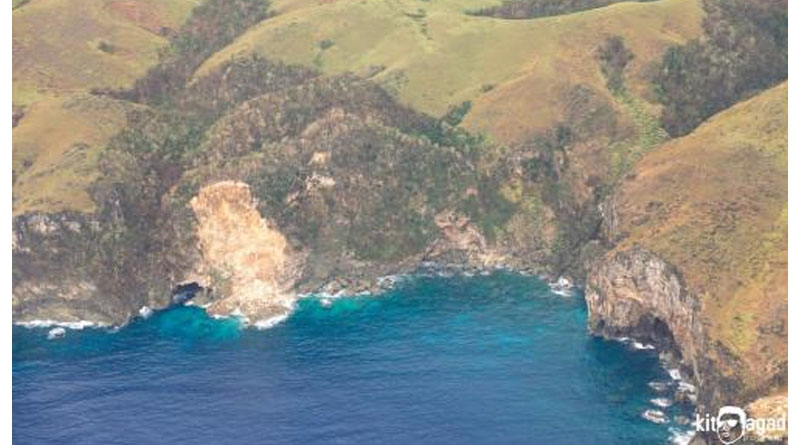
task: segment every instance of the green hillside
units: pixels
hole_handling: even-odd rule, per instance
[[[621,185],[613,201],[616,223],[613,233],[620,238],[617,251],[640,245],[654,252],[680,269],[691,291],[701,297],[703,321],[711,342],[718,344],[733,357],[721,356],[713,358],[729,366],[721,372],[740,376],[753,389],[769,384],[786,358],[788,258],[788,85],[784,83],[714,116],[690,134],[669,143],[645,156]]]
[[[98,87],[127,87],[157,61],[158,49],[166,44],[168,35],[179,26],[199,0],[174,0],[167,2],[152,0],[133,1],[127,0],[32,0],[15,9],[12,14],[13,25],[13,104],[19,106],[25,106],[44,96],[62,96],[68,93],[85,91]]]
[[[280,15],[254,27],[206,62],[198,72],[198,76],[235,55],[254,52],[269,58],[316,67],[327,73],[353,72],[371,78],[398,96],[402,102],[426,113],[441,115],[451,106],[472,100],[473,106],[465,121],[466,128],[487,132],[500,142],[518,141],[552,125],[563,116],[563,95],[576,85],[585,84],[600,92],[605,92],[603,75],[593,62],[596,49],[610,35],[622,35],[636,56],[630,71],[630,89],[639,97],[652,99],[646,78],[651,64],[659,59],[665,47],[699,35],[701,13],[698,0],[665,0],[648,3],[622,3],[574,14],[530,20],[509,20],[468,15],[464,12],[490,3],[479,0],[462,1],[444,0],[397,0],[382,2],[355,0],[316,2],[282,0],[273,5]]]

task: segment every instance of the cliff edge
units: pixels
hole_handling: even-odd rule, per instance
[[[788,203],[787,84],[782,83],[715,116],[687,136],[674,140],[643,157],[604,206],[604,236],[614,247],[591,267],[586,290],[591,332],[608,337],[631,336],[651,341],[672,354],[699,387],[698,409],[709,413],[723,405],[745,405],[765,396],[779,397],[787,391],[787,306]]]

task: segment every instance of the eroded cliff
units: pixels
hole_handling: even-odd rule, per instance
[[[296,295],[329,286],[353,291],[376,290],[381,276],[413,270],[427,260],[479,266],[514,265],[545,271],[556,241],[554,213],[537,198],[537,184],[523,177],[514,177],[515,187],[525,187],[525,199],[512,195],[503,174],[507,164],[488,143],[446,123],[399,106],[383,89],[354,76],[322,77],[301,69],[252,58],[238,59],[175,93],[164,106],[135,107],[128,115],[126,127],[111,140],[100,161],[100,174],[90,190],[97,209],[94,213],[25,214],[15,221],[15,319],[87,318],[122,324],[143,306],[164,307],[170,304],[170,293],[192,282],[207,290],[197,301],[216,315],[241,314],[255,321],[283,314]],[[529,246],[513,242],[520,222],[533,222],[523,232],[537,243]],[[58,221],[74,219],[91,228],[73,231]],[[94,310],[86,303],[105,299],[109,311]],[[42,220],[54,228],[38,230]]]
[[[709,412],[723,405],[744,405],[764,396],[779,396],[786,393],[787,377],[787,191],[787,84],[782,84],[717,115],[688,136],[673,141],[647,155],[626,178],[605,206],[605,235],[614,248],[592,266],[586,293],[592,332],[610,337],[631,336],[651,341],[672,352],[699,387],[699,410]]]
[[[202,261],[197,265],[196,271],[186,279],[208,289],[215,289],[220,296],[206,309],[213,315],[228,315],[234,312],[244,313],[259,320],[285,315],[290,309],[296,295],[294,289],[303,261],[302,253],[296,252],[289,246],[285,237],[261,216],[257,209],[248,185],[240,182],[222,181],[204,187],[190,202],[197,219],[197,237],[199,241]]]

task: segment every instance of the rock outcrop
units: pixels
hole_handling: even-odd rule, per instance
[[[555,238],[553,212],[537,198],[536,184],[515,177],[515,191],[510,193],[501,173],[505,163],[483,157],[485,141],[400,105],[378,86],[352,76],[320,77],[301,69],[250,58],[237,60],[177,91],[164,106],[136,107],[128,116],[127,126],[111,140],[99,163],[101,171],[90,190],[96,211],[80,213],[24,214],[15,218],[14,277],[14,319],[21,322],[33,318],[65,319],[82,318],[122,325],[144,306],[156,309],[173,304],[171,296],[192,284],[205,289],[195,300],[215,315],[241,314],[254,322],[284,314],[297,294],[324,289],[359,291],[378,290],[381,276],[409,272],[429,261],[480,266],[506,264],[543,269]],[[537,240],[536,246],[513,251],[516,229],[529,222],[524,239]]]
[[[592,332],[612,338],[629,337],[657,346],[659,350],[673,353],[682,359],[694,375],[698,375],[698,352],[704,351],[702,325],[697,317],[700,304],[686,289],[678,270],[650,252],[640,248],[635,248],[627,251],[614,252],[602,260],[589,277],[585,292],[589,317],[589,328]]]
[[[643,158],[603,206],[605,242],[614,247],[592,265],[586,292],[592,333],[609,337],[626,336],[652,342],[681,365],[683,373],[698,386],[698,411],[714,412],[723,405],[746,406],[756,400],[786,394],[788,353],[787,324],[787,195],[786,84],[780,85],[715,116],[689,135],[666,144]]]
[[[296,297],[295,287],[303,262],[303,255],[293,250],[283,235],[261,216],[247,184],[231,181],[222,181],[205,187],[189,202],[197,219],[197,236],[202,254],[195,273],[186,280],[195,282],[205,288],[218,290],[221,297],[208,307],[209,314],[228,315],[235,312],[254,320],[266,319],[286,314]]]

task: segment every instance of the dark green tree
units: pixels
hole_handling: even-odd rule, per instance
[[[704,35],[700,39],[689,42],[685,45],[670,48],[664,55],[661,68],[655,80],[660,99],[664,106],[662,117],[663,126],[673,137],[688,133],[713,114],[753,94],[787,78],[788,72],[788,29],[787,0],[705,0],[703,5],[707,15],[703,23]]]
[[[626,47],[624,40],[621,36],[611,36],[598,49],[597,55],[601,69],[606,79],[609,90],[615,93],[621,92],[624,88],[624,71],[626,67],[634,57],[633,53]]]

